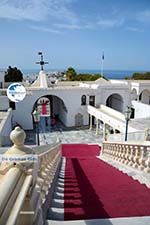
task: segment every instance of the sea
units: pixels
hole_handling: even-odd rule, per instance
[[[143,73],[147,71],[133,70],[104,70],[103,73],[104,76],[109,79],[124,79],[126,77],[131,77],[133,74],[134,73],[136,72]],[[76,72],[79,73],[84,73],[95,74],[99,73],[100,75],[101,71],[97,69],[76,69]],[[38,74],[39,72],[39,70],[37,69],[22,69],[22,71],[24,75],[25,76],[29,76],[34,74]],[[51,72],[63,72],[66,70],[62,69],[48,69],[44,71]]]

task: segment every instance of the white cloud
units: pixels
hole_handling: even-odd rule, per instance
[[[34,26],[29,26],[30,29],[31,27],[31,29],[43,32],[47,32],[56,34],[60,34],[62,33],[58,30],[53,29],[45,27],[37,26],[32,25]]]
[[[77,24],[65,24],[59,23],[61,24],[56,23],[58,24],[54,24],[57,28],[62,29],[66,29],[75,30],[79,30],[83,28],[79,25]]]
[[[119,27],[123,25],[124,23],[124,19],[123,18],[121,19],[100,19],[97,23],[98,27],[99,25],[100,27],[105,29],[106,28],[110,28]]]
[[[143,22],[148,22],[149,24],[150,20],[150,10],[145,10],[143,11],[138,13],[137,18],[138,21]]]
[[[94,24],[90,23],[81,23],[81,21],[79,25],[79,23],[73,23],[75,24],[71,23],[71,24],[66,23],[68,24],[62,23],[57,23],[53,25],[55,26],[59,29],[62,29],[75,30],[89,29],[93,29],[94,28]]]
[[[138,27],[128,27],[125,29],[133,32],[136,32],[141,31]]]
[[[61,20],[68,20],[73,23],[77,21],[77,18],[75,14],[69,7],[69,6],[73,0],[10,0],[1,0],[0,3],[0,18],[6,19],[19,20],[25,20],[40,21],[52,18],[55,18]]]

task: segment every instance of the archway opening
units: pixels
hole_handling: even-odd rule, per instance
[[[36,100],[36,101],[33,107],[33,111],[32,112],[36,109],[40,114],[40,125],[43,131],[44,130],[46,129],[47,126],[48,130],[51,127],[56,127],[55,125],[59,123],[60,124],[66,125],[67,119],[67,109],[63,100],[60,98],[54,95],[45,95],[47,96],[42,96]]]
[[[134,88],[131,92],[131,100],[137,100],[137,90]]]
[[[144,89],[139,96],[139,101],[143,102],[142,103],[150,105],[150,90]]]
[[[120,112],[123,112],[123,99],[121,95],[115,93],[115,94],[110,95],[107,99],[106,102],[106,106],[107,106]]]

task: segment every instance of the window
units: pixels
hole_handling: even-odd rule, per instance
[[[81,105],[86,105],[86,96],[84,94],[81,98]]]
[[[9,101],[9,107],[13,109],[11,110],[15,110],[16,109],[15,102]]]
[[[89,105],[94,106],[95,106],[95,96],[89,96]]]

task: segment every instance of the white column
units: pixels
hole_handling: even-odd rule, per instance
[[[99,131],[99,122],[97,117],[96,119],[96,135],[98,135]]]
[[[90,125],[89,130],[92,130],[92,115],[90,113]]]
[[[103,140],[106,141],[107,141],[107,135],[106,124],[104,122],[103,127]]]

